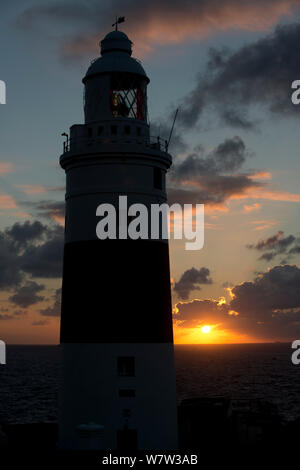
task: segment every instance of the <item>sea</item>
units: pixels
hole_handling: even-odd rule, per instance
[[[275,404],[284,423],[300,418],[300,365],[293,365],[291,358],[292,351],[291,344],[279,343],[269,343],[267,344],[206,345],[175,345],[175,357],[177,392],[178,403],[187,398],[204,397],[225,397],[235,399],[263,399]],[[60,348],[56,346],[12,346],[7,346],[6,365],[0,365],[0,423],[48,423],[57,422],[58,398],[58,380],[60,368]]]

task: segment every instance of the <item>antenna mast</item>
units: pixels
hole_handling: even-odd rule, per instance
[[[175,123],[179,109],[180,108],[177,108],[175,114],[172,126],[169,137],[167,144],[167,151],[171,140],[171,138],[172,136]]]

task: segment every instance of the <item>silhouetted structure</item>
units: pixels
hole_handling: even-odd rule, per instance
[[[128,205],[141,202],[150,210],[151,205],[166,202],[165,176],[172,159],[159,139],[151,140],[147,112],[147,86],[149,80],[140,62],[131,57],[132,43],[122,31],[112,31],[101,42],[101,57],[92,62],[83,80],[85,88],[84,102],[85,124],[72,125],[60,163],[67,177],[65,242],[62,299],[61,338],[63,357],[63,377],[61,399],[59,444],[62,449],[173,449],[177,447],[177,425],[168,241],[161,238],[150,240],[113,239],[99,240],[96,235],[96,210],[99,204],[108,203],[115,206],[119,223],[122,214],[118,212],[119,195],[128,195]]]

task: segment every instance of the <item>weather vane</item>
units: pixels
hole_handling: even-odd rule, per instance
[[[116,32],[118,29],[118,24],[125,22],[125,18],[124,16],[122,17],[117,17],[116,15],[116,21],[113,25],[112,23],[112,26],[116,26],[115,27]]]

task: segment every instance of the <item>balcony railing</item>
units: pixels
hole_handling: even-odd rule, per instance
[[[89,148],[97,150],[101,145],[114,144],[136,144],[161,151],[166,152],[168,151],[168,142],[160,137],[159,136],[141,137],[133,136],[135,137],[127,136],[112,136],[94,137],[82,137],[68,138],[63,144],[63,153],[80,151],[81,150],[85,150]]]

